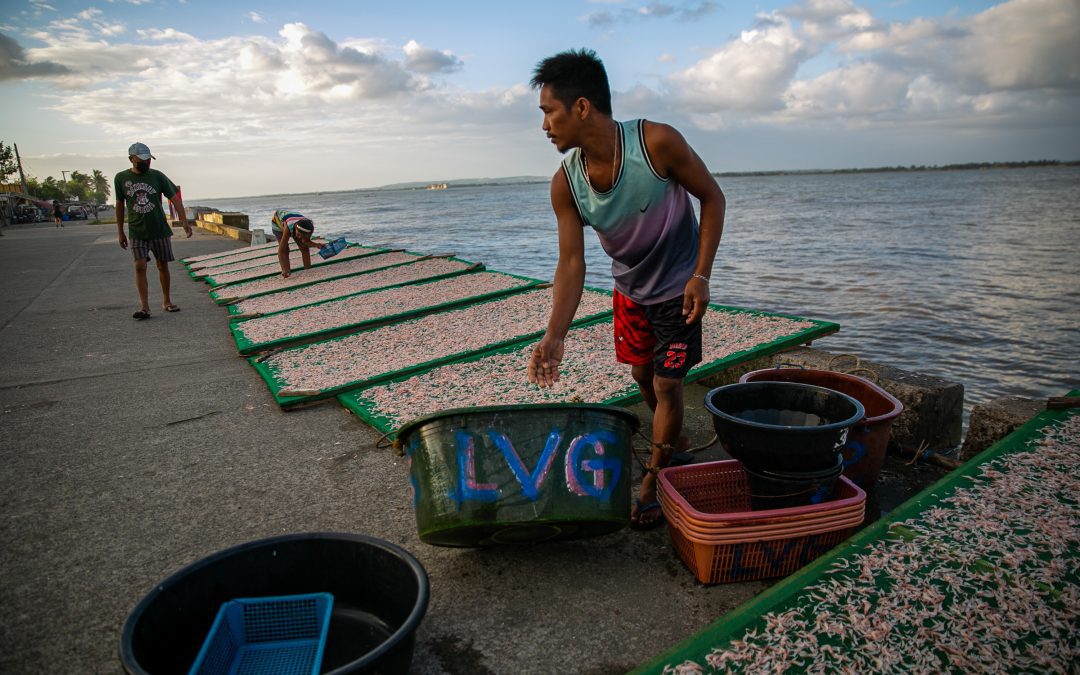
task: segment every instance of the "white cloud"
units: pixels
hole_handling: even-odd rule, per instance
[[[256,11],[251,11],[248,16],[250,20],[254,23],[265,23],[265,19]]]
[[[971,17],[923,18],[888,24],[849,0],[805,0],[793,6],[758,17],[758,25],[666,81],[670,93],[693,113],[698,124],[711,128],[730,121],[772,123],[839,121],[853,126],[940,123],[947,124],[976,123],[981,118],[1001,120],[1038,108],[1058,111],[1080,94],[1080,3],[1075,0],[1009,0]],[[813,77],[798,77],[803,65],[832,49],[845,61]]]
[[[290,88],[300,81],[306,94],[318,96],[327,94],[334,89],[333,99],[341,99],[342,85],[352,92],[351,98],[379,98],[397,95],[416,89],[417,85],[401,62],[391,60],[380,53],[339,45],[323,33],[312,30],[302,23],[286,24],[280,32],[286,43],[281,48],[281,54],[290,72]]]
[[[842,118],[856,118],[896,112],[905,106],[910,80],[905,74],[890,70],[874,63],[865,62],[847,67],[835,69],[811,80],[793,82],[785,93],[785,115],[791,119]]]
[[[197,42],[196,38],[190,34],[175,30],[171,28],[161,29],[152,28],[154,29],[140,29],[135,32],[141,38],[153,41],[176,41]]]
[[[1014,0],[988,10],[965,22],[966,36],[952,43],[944,43],[936,54],[946,59],[944,71],[968,85],[993,90],[1010,89],[1057,88],[1080,92],[1080,4],[1074,0]]]
[[[462,68],[463,64],[461,60],[448,51],[441,51],[423,48],[416,40],[410,40],[404,47],[404,52],[406,56],[405,67],[411,71],[427,74],[442,72],[447,73],[458,71]]]
[[[586,15],[581,19],[592,28],[608,28],[616,24],[646,20],[671,18],[678,21],[696,21],[717,10],[717,4],[711,0],[704,0],[699,2],[674,4],[656,1],[631,7],[625,7],[618,10],[599,10]]]
[[[78,97],[58,96],[52,108],[106,136],[129,136],[134,119],[163,121],[152,130],[159,141],[189,146],[228,140],[302,147],[321,142],[341,144],[341,138],[385,139],[400,135],[400,126],[415,118],[414,128],[443,129],[446,137],[463,133],[477,136],[507,122],[497,117],[513,110],[509,118],[515,122],[535,112],[534,92],[523,86],[520,91],[461,92],[434,87],[423,75],[460,69],[462,61],[448,51],[429,49],[412,40],[403,48],[388,47],[382,40],[361,38],[336,41],[302,23],[284,24],[276,37],[251,36],[204,40],[168,27],[138,30],[135,37],[152,44],[152,49],[103,38],[92,24],[100,15],[89,13],[57,22],[33,35],[46,46],[21,52],[21,62],[47,64],[69,74],[56,80],[62,86],[81,89]],[[471,119],[467,128],[456,128],[454,110]],[[115,110],[155,112],[132,117],[115,114]],[[21,72],[22,77],[46,75],[43,64],[38,70]]]
[[[54,110],[86,129],[78,144],[121,152],[138,137],[175,162],[188,161],[184,187],[202,196],[215,190],[249,194],[276,190],[339,189],[415,178],[416,167],[449,167],[457,173],[470,162],[491,161],[481,175],[495,175],[528,160],[545,171],[555,159],[540,135],[535,92],[527,86],[528,64],[516,85],[471,91],[457,86],[451,74],[464,68],[460,45],[427,45],[376,36],[333,37],[300,22],[281,25],[279,32],[208,39],[167,26],[133,32],[93,9],[37,21],[38,29],[7,33],[33,48],[0,34],[0,79],[43,79]],[[710,132],[737,127],[737,135],[761,139],[792,138],[809,126],[813,137],[842,138],[845,129],[867,129],[866,139],[883,129],[899,130],[910,138],[949,138],[958,129],[994,130],[1066,127],[1073,148],[1080,95],[1080,3],[1075,0],[1008,0],[972,17],[953,15],[889,23],[849,0],[805,0],[760,16],[733,40],[719,40],[696,62],[684,61],[681,69],[652,88],[636,82],[616,82],[615,103],[620,117],[645,117],[673,122],[689,136],[718,148],[730,135]],[[712,3],[648,5],[639,1],[609,10],[621,21],[673,20]],[[322,161],[328,149],[340,157],[336,163]],[[659,63],[675,62],[673,55],[661,54]]]
[[[126,27],[123,23],[115,22],[113,23],[101,23],[97,24],[98,31],[103,35],[107,37],[113,37],[118,36],[126,32]]]
[[[15,39],[0,33],[0,81],[27,79],[63,75],[71,72],[69,68],[62,64],[53,62],[46,59],[32,58],[27,52]]]
[[[672,86],[681,100],[695,112],[750,111],[765,111],[777,109],[783,106],[782,96],[800,65],[813,53],[796,32],[790,21],[778,14],[760,16],[759,28],[749,30],[692,66],[668,78],[668,84]]]
[[[279,52],[263,42],[256,40],[248,40],[240,48],[237,59],[238,64],[244,71],[258,74],[282,70],[286,66]]]

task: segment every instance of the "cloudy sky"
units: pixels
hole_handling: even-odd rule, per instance
[[[223,0],[4,0],[0,28],[0,141],[17,143],[26,168],[38,178],[73,170],[114,172],[126,167],[126,147],[135,140],[146,142],[188,199],[361,188],[399,182],[552,174],[559,158],[540,130],[541,117],[528,82],[537,60],[566,48],[593,47],[608,66],[616,118],[644,117],[676,125],[714,171],[864,167],[964,162],[1080,159],[1080,0],[671,0],[425,1],[279,2]]]

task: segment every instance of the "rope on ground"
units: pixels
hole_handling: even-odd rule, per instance
[[[870,380],[873,384],[878,384],[879,376],[877,372],[871,368],[863,366],[846,371],[846,374],[855,375],[858,373],[868,373],[866,379]]]
[[[709,447],[716,443],[718,440],[718,435],[714,434],[710,440],[704,444],[689,448],[684,452],[692,453],[696,453]]]
[[[942,467],[951,470],[955,469],[963,465],[962,461],[945,455],[929,448],[929,443],[924,440],[915,451],[910,461],[906,464],[910,466],[921,460],[927,463]]]
[[[851,370],[857,369],[861,367],[861,360],[857,355],[851,354],[836,354],[831,357],[826,366],[826,370],[829,370],[837,372],[843,372],[847,373]],[[847,369],[843,369],[835,367],[836,362],[845,358],[853,359],[854,363]]]
[[[376,441],[375,446],[377,450],[391,449],[392,448],[399,457],[405,456],[404,448],[399,439],[397,438],[390,442],[390,436],[395,433],[396,430],[392,430],[385,433]]]

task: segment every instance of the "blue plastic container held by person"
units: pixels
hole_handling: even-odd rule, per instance
[[[346,240],[343,238],[338,238],[319,249],[318,254],[324,259],[328,259],[339,253],[346,248],[347,244]]]

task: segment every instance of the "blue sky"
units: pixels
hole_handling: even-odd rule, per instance
[[[126,147],[137,139],[152,147],[159,167],[182,186],[188,199],[371,187],[396,182],[552,174],[559,158],[540,130],[541,117],[528,81],[537,60],[567,48],[594,48],[608,66],[616,118],[650,118],[677,126],[714,171],[829,168],[1043,159],[1080,160],[1080,3],[1076,0],[876,0],[682,1],[556,0],[545,2],[253,2],[185,0],[6,0],[0,23],[0,141],[17,143],[27,169],[38,178],[73,170],[114,172],[126,166]]]

